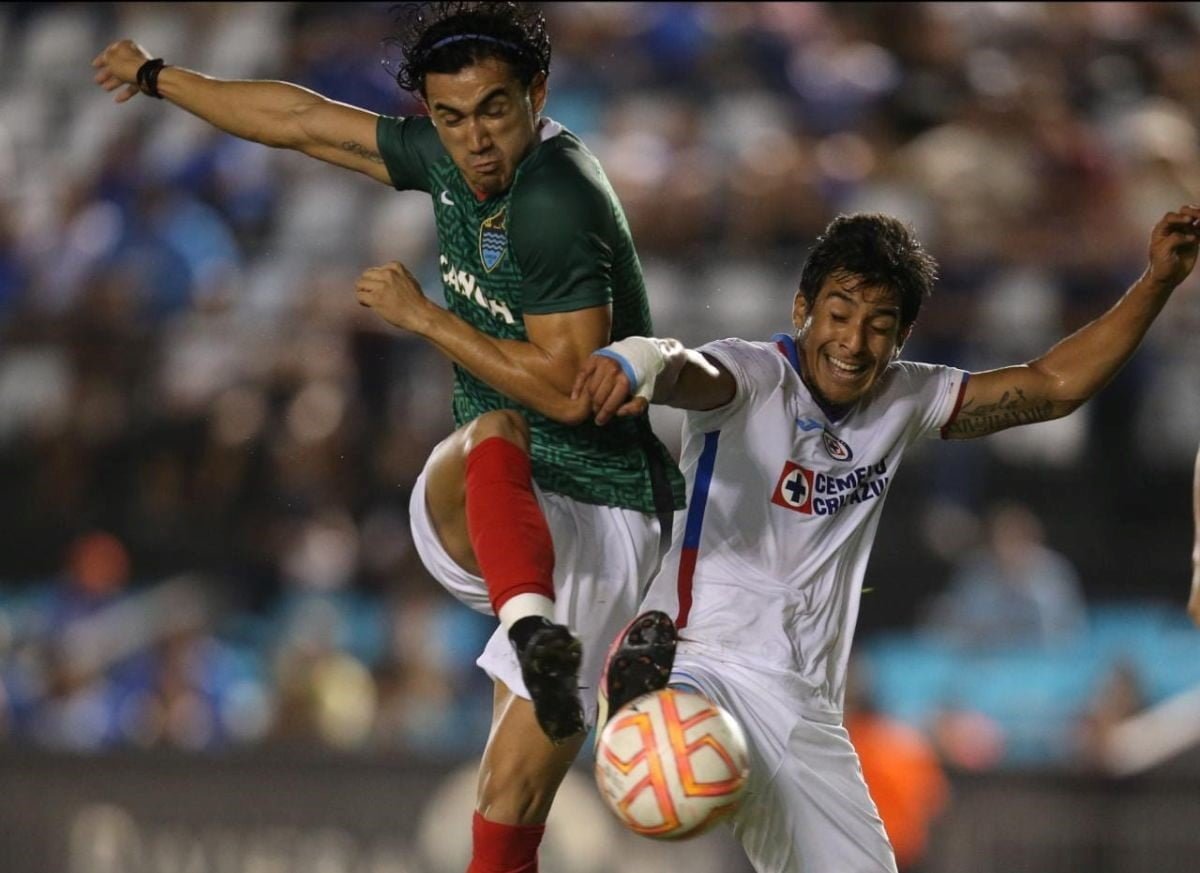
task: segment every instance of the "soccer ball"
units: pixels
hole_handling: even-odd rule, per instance
[[[595,771],[600,793],[609,808],[626,827],[643,836],[666,840],[684,839],[702,833],[735,810],[745,790],[749,769],[748,749],[742,729],[732,716],[702,695],[667,688],[641,696],[618,711],[603,729],[597,746]]]

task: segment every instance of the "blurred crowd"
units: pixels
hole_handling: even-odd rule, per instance
[[[440,298],[434,223],[424,194],[398,192],[303,157],[235,140],[168,105],[141,96],[121,106],[92,84],[89,62],[109,41],[132,36],[158,57],[223,78],[280,78],[383,114],[420,111],[388,76],[389,4],[255,3],[227,4],[46,4],[0,6],[0,614],[0,736],[68,748],[169,744],[199,749],[267,740],[453,753],[479,747],[487,723],[488,683],[471,662],[493,623],[458,606],[424,572],[408,538],[407,497],[428,452],[450,429],[450,369],[425,345],[395,333],[355,305],[352,282],[364,267],[400,259]],[[554,47],[547,113],[581,135],[601,159],[624,205],[642,258],[658,331],[694,343],[729,334],[761,339],[784,328],[807,245],[841,211],[882,210],[909,220],[940,262],[941,280],[904,354],[976,370],[1027,359],[1104,309],[1142,271],[1151,224],[1200,190],[1200,5],[1162,3],[812,4],[546,3]],[[1136,541],[1144,521],[1180,549],[1178,580],[1158,573],[1129,593],[1185,591],[1188,476],[1200,428],[1200,297],[1193,284],[1175,297],[1137,358],[1099,399],[1071,418],[912,462],[892,499],[916,510],[904,566],[889,566],[895,611],[863,609],[866,623],[910,625],[984,538],[968,536],[992,499],[1020,496],[1038,502],[1085,572],[1060,586],[1064,621],[1078,623],[1085,598],[1131,585],[1124,572],[1149,560],[1135,553],[1089,557],[1087,544]],[[1003,494],[1004,471],[1032,470],[1051,486],[1022,495]],[[1067,489],[1084,489],[1067,522],[1057,503]],[[678,445],[677,419],[655,419],[668,445]]]

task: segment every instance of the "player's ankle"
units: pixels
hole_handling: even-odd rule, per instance
[[[499,606],[497,616],[505,630],[511,634],[513,627],[523,619],[531,617],[541,617],[552,623],[554,615],[554,602],[552,598],[541,593],[529,591],[516,594],[510,597]]]

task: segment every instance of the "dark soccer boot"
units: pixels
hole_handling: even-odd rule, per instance
[[[598,698],[597,738],[610,717],[634,699],[667,686],[673,664],[678,636],[672,619],[662,611],[653,610],[641,614],[632,620],[615,639],[610,647],[599,685]]]
[[[516,650],[524,681],[533,703],[538,722],[546,736],[556,745],[585,730],[582,707],[579,696],[578,679],[583,645],[564,626],[555,624],[540,616],[528,616],[515,622],[508,634]]]

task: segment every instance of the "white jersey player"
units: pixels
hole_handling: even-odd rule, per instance
[[[674,341],[632,337],[590,357],[576,382],[576,392],[590,396],[598,423],[643,409],[649,400],[687,409],[681,465],[688,482],[688,507],[677,517],[671,550],[644,601],[646,611],[615,641],[600,691],[605,714],[616,711],[656,677],[701,691],[739,719],[751,743],[752,773],[748,795],[731,821],[758,873],[873,873],[896,870],[895,860],[841,719],[846,672],[863,577],[888,488],[908,447],[924,437],[968,438],[1068,414],[1103,386],[1128,359],[1174,288],[1189,275],[1196,259],[1200,207],[1187,206],[1165,216],[1152,231],[1148,270],[1107,313],[1027,364],[980,373],[896,360],[933,282],[935,264],[903,224],[884,215],[841,216],[829,226],[807,259],[792,310],[796,336],[780,335],[769,343],[722,339],[692,352]]]

